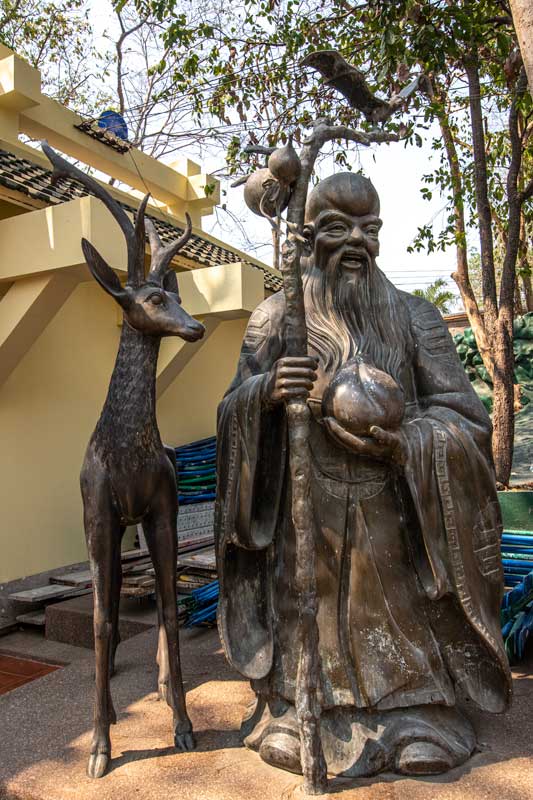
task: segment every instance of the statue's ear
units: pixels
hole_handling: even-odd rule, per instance
[[[91,273],[95,279],[105,291],[110,294],[124,309],[128,303],[128,295],[115,272],[107,263],[89,241],[82,237],[81,245],[83,253]]]
[[[172,268],[168,268],[164,275],[163,280],[163,287],[165,290],[179,295],[179,289],[177,277],[176,272]]]
[[[315,228],[314,223],[306,223],[303,228],[303,236],[305,240],[306,244],[304,246],[304,255],[311,255],[314,245],[314,236]]]

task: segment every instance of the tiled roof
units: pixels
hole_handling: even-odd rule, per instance
[[[56,205],[89,194],[88,190],[76,181],[69,179],[61,179],[53,185],[50,180],[52,172],[26,159],[22,159],[7,151],[0,149],[0,184],[11,190],[15,190],[50,205]],[[204,266],[234,263],[241,260],[236,253],[204,238],[197,234],[193,234],[181,252],[184,257]],[[161,238],[164,243],[176,239],[184,230],[177,225],[154,217],[151,217]],[[264,270],[265,288],[276,292],[282,285],[281,277]],[[135,208],[122,204],[125,209],[135,212]],[[247,262],[254,268],[262,269],[255,264]]]

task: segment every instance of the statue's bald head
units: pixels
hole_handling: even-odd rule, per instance
[[[343,172],[331,176],[321,181],[310,193],[307,201],[305,219],[306,223],[314,222],[321,212],[335,209],[352,216],[360,217],[369,214],[379,216],[380,205],[378,195],[371,181],[360,174],[349,172]]]

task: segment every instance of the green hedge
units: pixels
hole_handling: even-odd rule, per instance
[[[516,319],[513,326],[514,340],[513,346],[515,359],[515,382],[521,386],[521,400],[523,406],[529,404],[533,398],[533,311]],[[483,364],[472,329],[468,328],[463,332],[454,336],[455,345],[462,363],[474,388],[489,412],[492,412],[492,383],[489,375]]]

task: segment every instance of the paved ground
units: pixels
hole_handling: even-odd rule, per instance
[[[237,731],[242,713],[250,697],[249,687],[227,668],[215,631],[184,632],[181,640],[189,707],[199,746],[193,754],[177,754],[171,746],[171,710],[156,700],[155,635],[154,630],[129,639],[120,648],[119,670],[113,681],[113,694],[119,718],[112,732],[114,758],[111,772],[98,782],[85,777],[85,765],[89,748],[93,674],[93,652],[44,640],[37,635],[13,634],[0,639],[0,651],[36,656],[71,665],[0,697],[0,800],[190,800],[290,800],[302,797],[298,777],[263,765],[258,756],[240,747]],[[409,780],[388,776],[372,781],[347,782],[333,781],[327,797],[351,800],[533,800],[533,671],[528,668],[516,673],[514,706],[506,716],[493,718],[479,716],[475,719],[481,750],[465,767],[439,779]]]

